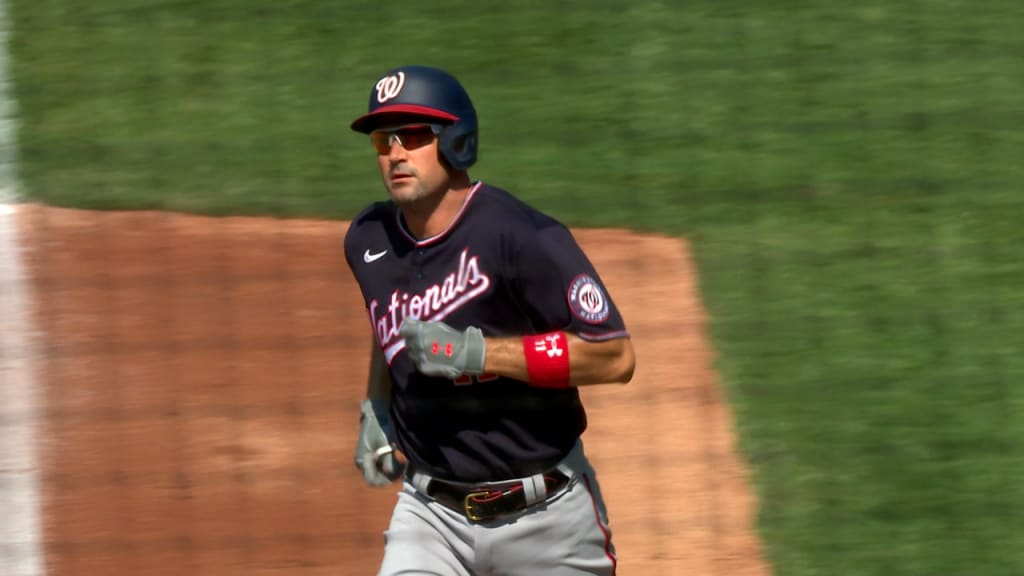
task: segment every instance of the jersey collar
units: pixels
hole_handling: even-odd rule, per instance
[[[410,241],[414,246],[419,247],[429,246],[438,242],[448,235],[461,219],[469,204],[484,182],[478,181],[472,186],[459,210],[445,229],[435,235],[422,239],[415,238],[408,230],[401,216],[401,211],[396,209],[395,216],[398,228],[404,237]]]

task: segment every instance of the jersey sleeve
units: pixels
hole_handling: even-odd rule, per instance
[[[358,219],[351,222],[345,235],[343,245],[343,250],[346,263],[350,270],[354,278],[358,281],[358,272],[354,265],[355,259],[352,252],[355,250],[356,238],[359,232],[358,227]]]
[[[380,206],[376,204],[372,204],[360,212],[350,223],[344,237],[343,246],[345,260],[365,299],[365,285],[366,279],[361,276],[361,269],[356,265],[362,260],[359,251],[361,245],[365,244],[366,235],[369,233],[370,223],[379,218]]]
[[[367,234],[368,223],[379,220],[383,217],[383,205],[380,203],[374,203],[363,209],[350,223],[344,238],[343,248],[346,262],[352,272],[358,279],[357,270],[354,264],[359,260],[358,247],[360,237]]]
[[[591,262],[568,229],[553,219],[539,219],[526,237],[517,242],[518,252],[514,258],[511,273],[516,279],[514,289],[537,331],[565,330],[586,340],[597,341],[626,337],[628,333],[623,319],[604,283]]]

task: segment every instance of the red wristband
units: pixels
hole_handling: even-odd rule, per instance
[[[530,385],[545,388],[568,388],[570,383],[570,365],[568,344],[563,332],[553,332],[545,334],[523,336],[523,346]]]

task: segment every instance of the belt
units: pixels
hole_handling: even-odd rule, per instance
[[[530,509],[558,495],[571,484],[573,478],[559,467],[552,470],[523,479],[475,484],[448,481],[408,472],[407,477],[414,486],[430,498],[452,510],[458,512],[473,522],[487,522]]]

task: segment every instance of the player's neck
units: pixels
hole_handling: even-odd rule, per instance
[[[448,189],[414,204],[401,206],[402,215],[409,232],[418,239],[423,239],[438,235],[448,227],[459,212],[464,204],[471,188],[468,176],[454,180]]]

